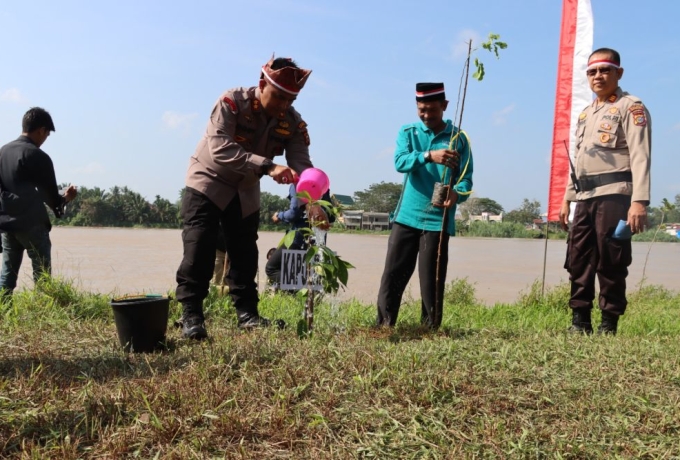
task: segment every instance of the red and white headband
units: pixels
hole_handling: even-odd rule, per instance
[[[603,65],[614,67],[615,69],[619,69],[620,67],[618,64],[613,61],[604,59],[602,59],[598,60],[590,61],[588,64],[587,70],[598,67],[598,66]]]
[[[268,66],[262,66],[262,73],[266,81],[278,89],[292,95],[298,95],[300,91],[299,89],[291,87],[285,87],[274,80],[269,74],[271,70],[266,67]]]

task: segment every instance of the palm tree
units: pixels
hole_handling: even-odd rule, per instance
[[[143,224],[149,221],[151,210],[150,206],[146,199],[139,194],[130,190],[125,187],[124,191],[128,192],[123,195],[123,208],[125,220],[133,224]]]

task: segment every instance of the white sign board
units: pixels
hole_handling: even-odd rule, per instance
[[[307,273],[305,261],[306,250],[296,250],[284,249],[282,254],[281,277],[280,289],[285,290],[297,290],[309,287],[307,284]],[[313,276],[311,289],[319,291],[323,289],[317,276]]]

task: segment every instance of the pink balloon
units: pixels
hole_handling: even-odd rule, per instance
[[[329,189],[329,178],[323,171],[317,168],[308,168],[302,172],[296,185],[296,192],[307,192],[313,200],[319,200]],[[300,200],[306,202],[305,198]]]

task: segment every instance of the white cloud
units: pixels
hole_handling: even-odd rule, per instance
[[[0,93],[0,101],[4,101],[18,103],[25,101],[20,91],[16,88],[10,88]]]
[[[473,49],[481,47],[481,35],[477,32],[471,29],[464,29],[458,33],[455,41],[451,48],[451,55],[454,59],[465,58],[468,52],[470,39],[472,42]]]
[[[93,162],[88,164],[81,167],[74,169],[74,173],[86,175],[93,175],[102,174],[105,172],[105,168],[99,163]]]
[[[188,130],[191,126],[193,120],[197,117],[197,113],[183,114],[178,112],[172,111],[165,111],[162,117],[162,121],[168,129],[177,130]]]
[[[492,118],[493,116],[493,124],[498,125],[505,124],[507,120],[506,119],[507,115],[514,111],[516,105],[512,104],[507,106],[500,110],[493,113]]]
[[[680,123],[679,123],[675,125],[673,127],[674,132],[675,131],[680,131]]]

